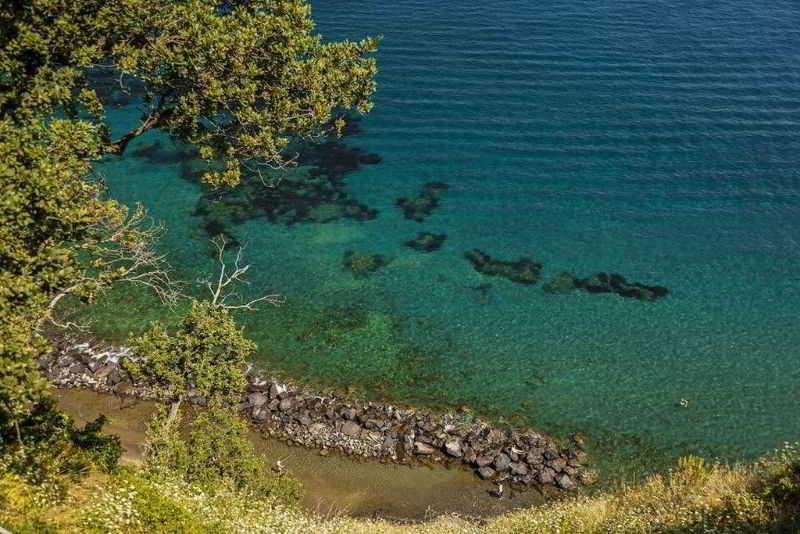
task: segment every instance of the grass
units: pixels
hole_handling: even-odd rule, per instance
[[[444,516],[425,523],[408,525],[339,516],[321,517],[276,499],[264,499],[222,487],[209,492],[181,482],[153,479],[134,469],[125,469],[114,475],[92,474],[72,487],[64,499],[56,503],[40,499],[36,489],[9,475],[0,478],[0,524],[15,533],[36,532],[122,532],[129,534],[149,532],[246,533],[272,532],[337,534],[452,533],[498,534],[573,533],[733,533],[800,532],[800,452],[795,446],[787,447],[755,463],[746,465],[708,465],[699,457],[685,457],[669,472],[651,476],[639,484],[593,495],[577,495],[537,507],[509,513],[481,523],[453,516]]]

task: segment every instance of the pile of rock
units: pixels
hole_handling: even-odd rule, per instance
[[[241,407],[265,433],[293,443],[326,451],[335,450],[348,454],[403,463],[419,461],[428,462],[461,463],[471,467],[484,479],[505,480],[522,485],[551,485],[566,489],[574,488],[582,475],[578,448],[559,449],[549,438],[532,431],[519,432],[499,428],[471,417],[467,413],[436,414],[425,411],[325,395],[291,384],[262,378],[251,372]],[[56,351],[42,359],[41,366],[55,384],[64,387],[86,387],[101,391],[142,398],[155,398],[145,384],[135,384],[120,363],[124,358],[135,358],[126,348],[112,348],[94,344],[62,342]],[[202,405],[202,398],[189,399]]]
[[[402,209],[405,218],[419,222],[423,222],[440,204],[441,199],[449,188],[447,183],[435,181],[424,184],[421,191],[417,197],[409,198],[404,197],[396,199],[396,205]]]

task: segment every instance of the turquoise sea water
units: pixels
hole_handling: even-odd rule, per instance
[[[427,404],[469,404],[482,413],[519,417],[553,433],[585,432],[604,456],[621,463],[654,465],[688,452],[744,460],[800,436],[800,98],[800,5],[784,0],[662,1],[623,0],[439,2],[358,0],[313,3],[320,32],[333,39],[383,35],[376,108],[343,143],[382,158],[344,175],[346,194],[380,212],[373,221],[341,219],[325,223],[274,224],[262,216],[225,226],[246,248],[252,293],[279,291],[289,298],[286,306],[242,317],[260,346],[259,363],[274,370],[340,388],[352,383],[368,394]],[[162,244],[185,279],[196,279],[213,268],[202,218],[192,215],[203,192],[195,181],[181,179],[181,155],[165,141],[156,158],[133,154],[159,139],[150,133],[133,144],[127,157],[103,166],[113,194],[124,201],[141,200],[169,228]],[[668,286],[671,295],[654,303],[579,292],[561,296],[477,273],[462,255],[474,247],[503,260],[528,255],[543,263],[545,279],[566,269],[582,277],[598,271],[617,272],[636,282]],[[413,196],[430,180],[451,186],[440,205],[423,224],[404,218],[394,199]],[[392,262],[366,279],[356,279],[341,266],[347,250],[384,254]],[[440,251],[422,254],[402,245],[421,231],[448,234]],[[114,312],[118,329],[143,322],[147,305],[120,296],[128,305]],[[120,129],[137,117],[131,108],[112,112]]]

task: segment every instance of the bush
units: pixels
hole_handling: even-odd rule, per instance
[[[286,503],[293,503],[298,501],[302,493],[300,483],[288,475],[275,476],[271,475],[263,459],[255,453],[249,434],[250,426],[229,407],[213,404],[200,412],[188,425],[188,437],[182,438],[180,430],[180,415],[171,420],[164,411],[158,412],[149,425],[145,447],[145,460],[147,469],[152,476],[164,478],[175,477],[207,489],[213,489],[222,484],[228,484],[238,491],[245,491],[264,497],[268,496]]]

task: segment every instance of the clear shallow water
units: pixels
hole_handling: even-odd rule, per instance
[[[383,34],[377,107],[345,143],[383,158],[346,176],[348,194],[381,213],[372,221],[339,220],[323,224],[275,225],[262,217],[229,227],[254,265],[251,291],[280,291],[289,297],[288,306],[244,317],[265,366],[331,386],[354,384],[367,393],[429,404],[467,403],[486,413],[516,416],[553,432],[583,431],[615,465],[655,465],[687,452],[734,459],[749,458],[800,436],[800,325],[800,7],[789,1],[678,2],[622,1],[441,3],[406,0],[391,2],[314,2],[320,31],[330,39]],[[132,145],[128,157],[104,166],[114,195],[125,201],[141,200],[169,229],[163,244],[188,279],[213,269],[202,219],[192,216],[202,191],[196,183],[180,179],[180,160],[136,158],[132,152],[157,138],[150,134]],[[461,255],[474,247],[505,260],[527,254],[544,263],[544,278],[565,270],[584,276],[600,271],[618,272],[635,281],[668,286],[672,294],[655,303],[581,293],[556,295],[476,273]],[[394,199],[415,195],[424,182],[445,181],[451,186],[441,205],[423,224],[404,219]],[[110,335],[133,330],[152,314],[148,301],[118,294],[127,305],[98,327]],[[342,255],[349,249],[391,256],[391,264],[363,281],[342,270]],[[449,235],[441,251],[423,255],[402,245],[422,230]],[[130,109],[113,115],[120,128],[136,116]],[[486,296],[472,288],[490,282]],[[689,400],[689,408],[675,407],[680,398]]]

